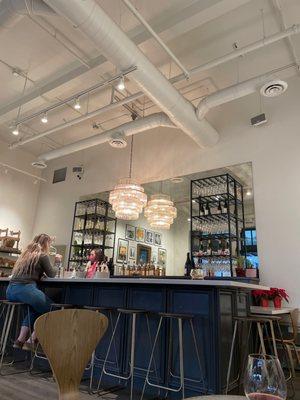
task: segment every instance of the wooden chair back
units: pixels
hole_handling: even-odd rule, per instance
[[[107,329],[108,323],[108,319],[103,315],[88,310],[66,309],[48,313],[43,315],[36,320],[35,325],[35,329],[37,337],[47,357],[50,364],[59,389],[59,400],[79,400],[79,386],[86,366],[91,358],[93,352]]]

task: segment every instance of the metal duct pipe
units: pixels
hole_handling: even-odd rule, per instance
[[[0,0],[0,28],[3,27],[8,29],[13,27],[18,21],[26,15],[30,14],[44,16],[51,15],[55,15],[55,12],[41,0]]]
[[[144,118],[138,119],[124,124],[107,131],[64,146],[58,149],[50,151],[39,156],[37,160],[43,161],[47,161],[71,154],[75,152],[89,148],[110,141],[117,133],[124,136],[130,136],[147,130],[152,129],[159,127],[163,127],[176,128],[167,115],[163,113],[158,113],[150,115]]]
[[[274,72],[270,73],[267,73],[234,85],[220,90],[216,92],[209,95],[200,101],[197,107],[196,111],[197,117],[201,120],[203,119],[209,110],[215,107],[231,101],[245,96],[253,93],[264,84],[273,79],[274,77]]]
[[[108,60],[118,67],[121,72],[135,65],[138,69],[131,74],[131,79],[139,85],[145,94],[165,112],[173,122],[195,141],[200,147],[211,146],[217,143],[219,136],[216,130],[204,119],[200,121],[197,119],[194,106],[182,96],[162,74],[127,36],[102,9],[95,0],[73,0],[71,8],[69,0],[45,0],[45,2],[61,15],[65,17],[101,49]]]

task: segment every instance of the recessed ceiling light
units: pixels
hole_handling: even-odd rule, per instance
[[[190,222],[191,220],[191,218],[188,218],[187,221]]]
[[[252,194],[252,192],[249,188],[246,192],[247,197],[248,196],[251,196]]]
[[[38,160],[38,161],[31,162],[33,163],[31,165],[36,168],[43,169],[47,167],[47,164],[43,161],[42,160]]]
[[[44,113],[42,117],[41,118],[41,122],[45,124],[48,122],[47,113]]]

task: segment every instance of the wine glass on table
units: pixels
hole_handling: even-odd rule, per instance
[[[286,400],[287,396],[287,387],[283,371],[280,363],[277,357],[275,357],[268,355],[253,354],[248,356],[248,361],[244,379],[244,389],[246,397],[250,400]]]

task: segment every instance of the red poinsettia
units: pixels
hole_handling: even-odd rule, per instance
[[[260,299],[265,298],[263,299],[268,299],[269,297],[269,291],[267,290],[252,290],[252,296],[259,300]]]
[[[285,300],[285,301],[289,302],[289,297],[285,290],[286,289],[278,288],[271,288],[269,292],[269,299],[273,300],[278,297]]]

